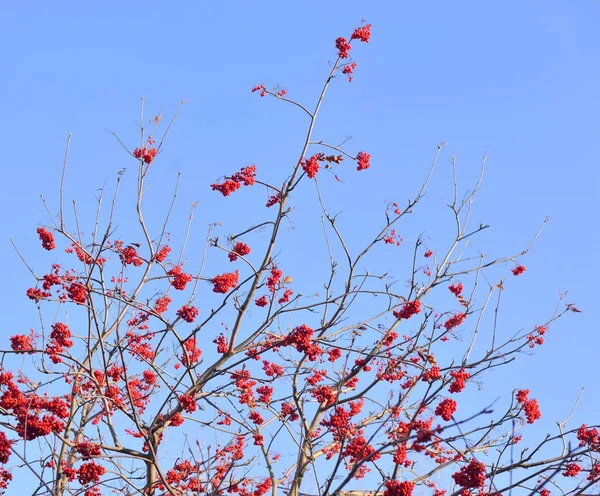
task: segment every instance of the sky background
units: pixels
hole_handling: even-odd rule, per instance
[[[403,203],[417,190],[439,142],[448,141],[416,227],[430,238],[433,249],[448,230],[451,220],[444,206],[452,196],[449,158],[455,154],[463,190],[471,186],[487,149],[488,160],[484,183],[474,207],[474,221],[492,225],[477,241],[476,248],[494,255],[514,254],[526,247],[546,216],[552,217],[532,253],[522,260],[529,270],[518,279],[510,279],[510,263],[503,268],[508,281],[502,324],[511,330],[529,329],[550,315],[561,291],[569,291],[565,303],[575,302],[584,313],[568,315],[553,326],[544,346],[501,373],[490,374],[483,385],[492,399],[513,388],[528,387],[540,402],[547,430],[568,415],[581,387],[587,389],[571,425],[598,423],[600,384],[596,377],[600,340],[595,316],[600,275],[598,221],[600,78],[600,5],[597,1],[407,2],[403,1],[255,2],[221,0],[189,2],[0,2],[3,117],[0,122],[3,171],[0,200],[4,216],[1,243],[5,340],[36,325],[36,312],[23,293],[33,282],[8,241],[11,236],[33,266],[40,253],[35,228],[50,223],[39,196],[43,192],[55,214],[62,162],[67,135],[73,133],[66,198],[77,198],[81,215],[91,223],[96,190],[126,166],[131,186],[135,164],[110,134],[114,130],[128,146],[137,147],[140,97],[145,98],[148,117],[164,109],[165,119],[173,114],[182,98],[188,100],[157,163],[148,210],[164,206],[177,173],[183,171],[179,202],[175,212],[184,227],[190,204],[197,200],[197,230],[192,233],[191,246],[201,246],[208,222],[236,222],[250,208],[237,199],[227,202],[211,194],[208,185],[224,175],[254,162],[273,181],[299,157],[307,119],[296,109],[249,92],[256,83],[285,86],[289,97],[312,106],[335,55],[334,39],[349,35],[363,18],[373,25],[371,42],[351,50],[358,65],[352,84],[340,78],[330,88],[315,137],[336,144],[351,136],[346,148],[351,154],[363,149],[372,154],[372,168],[357,178],[350,163],[340,172],[345,184],[330,181],[326,188],[334,210],[343,210],[348,227],[380,224],[385,199]],[[310,275],[311,238],[295,241],[297,269]],[[362,229],[353,229],[348,242],[358,242]],[[314,212],[310,206],[297,215]]]

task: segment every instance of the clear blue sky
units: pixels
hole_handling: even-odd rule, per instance
[[[0,130],[3,178],[0,199],[4,219],[0,248],[5,263],[1,267],[5,338],[37,325],[33,305],[23,297],[32,280],[8,243],[11,235],[30,259],[39,254],[35,230],[40,223],[49,223],[38,195],[43,192],[55,206],[66,136],[73,133],[68,197],[77,197],[83,208],[107,177],[111,181],[118,169],[135,166],[107,131],[114,131],[135,147],[140,96],[145,96],[150,115],[163,108],[168,117],[183,98],[189,100],[168,141],[155,182],[170,181],[179,169],[184,172],[179,214],[184,218],[190,202],[200,200],[200,226],[219,220],[231,203],[216,203],[207,186],[221,175],[253,162],[272,175],[298,157],[305,121],[296,110],[249,93],[255,83],[284,85],[290,97],[311,105],[334,57],[334,38],[348,34],[363,18],[374,25],[370,45],[357,47],[354,56],[358,64],[353,83],[337,80],[329,93],[317,135],[334,143],[352,135],[348,151],[368,150],[372,155],[372,170],[332,193],[334,201],[352,197],[358,212],[377,213],[384,198],[404,201],[415,190],[439,142],[449,141],[444,160],[455,154],[467,188],[487,148],[489,166],[474,217],[493,225],[476,247],[501,255],[524,248],[546,215],[552,217],[533,255],[523,260],[528,269],[507,299],[505,325],[515,330],[529,327],[550,313],[560,291],[569,290],[568,302],[575,302],[585,312],[557,322],[544,346],[510,370],[516,386],[528,386],[539,400],[549,428],[566,416],[582,385],[587,388],[575,421],[598,422],[600,390],[596,367],[600,340],[595,312],[598,307],[596,292],[600,278],[598,220],[598,146],[600,142],[600,3],[594,0],[560,1],[447,2],[351,1],[256,2],[216,0],[191,2],[10,2],[0,2],[0,27],[3,109]],[[450,192],[447,171],[432,185],[431,204],[441,212]],[[450,218],[435,213],[424,217],[423,229],[431,236]]]

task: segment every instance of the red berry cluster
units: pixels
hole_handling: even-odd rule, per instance
[[[334,362],[341,357],[342,352],[341,349],[337,348],[330,348],[327,352],[329,356],[328,361],[330,362]]]
[[[484,486],[486,478],[486,464],[479,462],[475,459],[472,459],[467,465],[462,467],[459,471],[453,474],[452,477],[456,483],[464,488],[469,489],[480,488]]]
[[[416,300],[414,301],[409,301],[403,304],[402,309],[398,311],[393,312],[394,317],[398,319],[407,319],[421,312],[421,300]]]
[[[319,403],[323,404],[323,403],[327,406],[334,404],[337,398],[337,392],[335,391],[329,386],[323,385],[325,386],[319,386],[312,390],[311,394]]]
[[[4,464],[8,463],[9,458],[12,453],[12,449],[11,448],[14,441],[9,440],[4,432],[0,431],[0,463]]]
[[[351,467],[359,460],[369,459],[369,461],[374,461],[380,458],[381,456],[367,440],[363,435],[363,431],[359,429],[354,436],[349,439],[351,440],[346,442],[344,450],[342,452],[342,456],[349,458],[348,463]]]
[[[528,423],[531,424],[533,423],[541,417],[541,414],[537,400],[533,399],[528,399],[529,390],[519,390],[516,394],[517,402],[521,404],[525,413]]]
[[[233,288],[237,285],[239,276],[239,271],[237,270],[232,273],[223,273],[225,274],[215,276],[211,281],[213,285],[213,292],[218,293],[226,294],[229,290]]]
[[[263,424],[264,423],[264,419],[260,414],[258,411],[254,410],[249,415],[248,419],[254,423],[254,424],[259,425]]]
[[[233,262],[237,260],[238,256],[244,256],[248,255],[251,251],[250,247],[246,244],[242,242],[237,242],[233,248],[233,250],[228,255],[230,261]]]
[[[182,355],[180,359],[183,365],[186,366],[191,365],[199,361],[202,351],[196,347],[196,342],[195,338],[190,338],[185,341],[183,346],[185,351]]]
[[[154,310],[159,314],[166,312],[171,301],[172,301],[171,298],[165,295],[161,297],[157,298],[154,304]]]
[[[255,305],[262,307],[267,306],[269,302],[268,301],[266,297],[264,295],[259,298],[255,300]]]
[[[252,88],[252,92],[254,93],[255,92],[260,91],[260,96],[263,97],[266,95],[266,89],[264,85],[263,84],[259,84]]]
[[[79,283],[74,282],[66,288],[67,294],[70,299],[75,302],[81,304],[85,304],[87,300],[87,295],[88,291],[86,287]]]
[[[25,352],[32,353],[34,349],[33,336],[31,335],[17,335],[10,337],[11,345],[11,349],[19,353],[23,353]]]
[[[36,302],[38,302],[43,299],[48,298],[53,295],[50,292],[44,291],[38,288],[28,288],[26,294],[28,298]]]
[[[264,496],[271,489],[272,483],[271,479],[269,478],[265,478],[261,483],[257,484],[254,490],[251,495],[252,496]]]
[[[224,183],[215,183],[211,185],[212,191],[219,191],[224,196],[228,196],[233,192],[239,189],[242,185],[251,186],[255,183],[256,169],[256,165],[252,165],[243,168],[232,176],[230,177],[226,177]]]
[[[414,488],[414,483],[407,481],[390,480],[385,483],[386,488],[382,496],[412,496]]]
[[[106,262],[106,258],[100,257],[95,257],[90,255],[82,246],[77,243],[72,243],[72,248],[66,248],[64,252],[71,253],[75,252],[79,260],[83,263],[87,265],[97,265],[102,266]],[[119,251],[121,249],[120,242],[115,242],[115,251]]]
[[[517,265],[516,267],[512,269],[512,271],[513,275],[517,276],[525,272],[526,271],[526,267],[522,265]]]
[[[226,337],[222,334],[221,333],[218,337],[213,340],[213,343],[217,344],[217,352],[223,354],[227,353],[229,349]]]
[[[582,469],[582,467],[576,463],[568,463],[565,470],[562,474],[563,476],[568,477],[574,477],[578,475]]]
[[[290,298],[293,293],[293,291],[289,288],[285,290],[283,295],[278,301],[279,304],[283,304],[289,302]]]
[[[351,82],[353,79],[352,74],[354,71],[357,65],[354,61],[345,65],[342,70],[342,73],[348,77],[348,81]]]
[[[281,202],[281,194],[276,194],[278,195],[271,195],[268,199],[266,206],[268,208]]]
[[[283,272],[275,267],[270,271],[270,275],[268,278],[266,282],[266,284],[269,290],[273,293],[276,291],[277,287],[278,284],[281,279]]]
[[[157,153],[157,149],[153,147],[151,148],[145,147],[140,148],[136,148],[133,153],[134,157],[141,160],[146,164],[150,164],[154,159]]]
[[[529,348],[533,348],[537,345],[541,345],[544,343],[544,339],[543,335],[547,332],[548,328],[545,326],[535,326],[534,331],[530,334],[527,337],[529,341]]]
[[[311,179],[315,178],[320,167],[319,161],[323,159],[323,153],[318,153],[307,159],[303,159],[302,164],[302,169],[306,172],[307,176]]]
[[[310,361],[316,361],[323,351],[317,344],[312,343],[312,337],[315,331],[304,324],[294,328],[292,332],[285,337],[283,342],[284,346],[293,346],[298,352],[304,352]]]
[[[84,485],[92,483],[96,483],[100,481],[100,477],[106,473],[106,468],[92,461],[82,464],[77,471],[77,477],[80,483]]]
[[[371,166],[370,161],[371,155],[363,151],[362,151],[357,154],[356,161],[358,165],[356,170],[361,171],[367,169]]]
[[[580,446],[588,445],[592,450],[596,451],[600,451],[600,436],[598,430],[595,428],[590,428],[588,429],[586,424],[584,424],[577,430],[577,438],[580,442]]]
[[[199,313],[197,308],[193,306],[183,306],[177,310],[177,315],[183,320],[189,323],[194,322]]]
[[[587,478],[586,479],[591,482],[597,482],[600,478],[600,462],[596,461],[592,463],[592,465]]]
[[[74,343],[71,338],[71,331],[65,324],[58,322],[52,325],[52,331],[50,335],[50,342],[46,347],[45,352],[49,357],[53,363],[57,364],[63,362],[59,354],[63,353],[67,349],[72,347]]]
[[[399,465],[403,465],[406,461],[408,452],[406,444],[399,444],[395,452],[393,457],[393,461]]]
[[[343,59],[345,59],[349,57],[349,53],[351,48],[352,48],[350,44],[345,37],[338,37],[336,40],[335,44],[336,48],[338,51],[338,56]]]
[[[428,370],[424,372],[422,377],[421,380],[425,382],[432,382],[441,378],[440,367],[436,366],[433,366]]]
[[[395,229],[393,229],[384,235],[383,239],[384,243],[399,246],[401,245],[402,239],[397,233]]]
[[[136,250],[133,246],[128,246],[124,249],[123,249],[119,255],[121,260],[124,265],[133,265],[137,267],[141,266],[143,264],[143,260],[139,256]]]
[[[192,275],[184,273],[181,266],[177,265],[170,269],[167,274],[172,277],[171,281],[171,285],[177,290],[184,290],[186,286],[192,279]]]
[[[266,375],[270,377],[281,377],[284,373],[284,369],[281,365],[264,360],[263,361],[263,369]]]
[[[192,413],[196,411],[197,405],[195,400],[191,395],[185,394],[183,394],[178,397],[178,400],[183,409],[188,413]]]
[[[455,400],[447,398],[439,403],[435,410],[435,414],[439,416],[446,421],[450,421],[457,408],[457,404]]]
[[[155,356],[155,350],[149,341],[153,338],[153,334],[151,333],[138,334],[130,330],[126,335],[127,348],[129,353],[137,359],[141,361],[152,361]]]
[[[459,284],[453,284],[448,287],[448,288],[455,296],[460,297],[463,291],[463,284],[461,283],[457,283]]]
[[[259,395],[258,399],[260,402],[268,404],[271,403],[272,397],[272,396],[274,389],[273,387],[264,385],[257,388],[256,391]]]
[[[281,404],[281,417],[284,419],[288,418],[291,421],[295,421],[299,419],[299,416],[296,410],[292,404],[285,402]]]
[[[41,227],[36,230],[42,243],[42,247],[48,251],[55,250],[56,246],[54,238],[53,233]]]
[[[161,263],[165,261],[167,257],[172,250],[170,246],[166,245],[159,249],[154,256],[154,260]]]
[[[451,393],[457,393],[462,391],[466,386],[466,382],[471,376],[465,369],[461,369],[457,371],[450,371],[450,376],[455,380],[450,384],[449,391]]]
[[[240,395],[239,400],[240,404],[246,404],[252,409],[255,405],[255,400],[252,389],[257,383],[256,381],[250,378],[250,372],[246,369],[240,369],[235,371],[230,375]]]
[[[351,34],[351,39],[357,39],[362,42],[368,43],[370,39],[371,33],[371,24],[368,24],[363,26],[356,28],[352,35]]]
[[[463,323],[467,316],[466,313],[459,313],[461,314],[456,314],[449,318],[444,324],[445,330],[449,331]]]

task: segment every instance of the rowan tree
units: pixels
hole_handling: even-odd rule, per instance
[[[144,198],[179,110],[165,127],[161,115],[140,119],[140,142],[133,146],[114,135],[137,168],[134,198],[125,198],[137,225],[131,227],[119,217],[120,187],[131,175],[119,170],[114,188],[99,191],[96,218],[80,218],[75,202],[71,213],[64,198],[69,144],[57,200],[45,203],[50,219],[37,230],[41,243],[39,260],[22,260],[35,280],[24,292],[39,315],[39,327],[14,333],[3,347],[0,380],[0,438],[1,486],[12,494],[23,490],[9,485],[14,471],[27,472],[33,494],[222,495],[335,495],[354,492],[366,480],[372,492],[386,496],[433,495],[551,494],[581,494],[592,489],[600,476],[600,436],[594,424],[571,427],[564,421],[541,441],[528,440],[528,425],[539,421],[543,410],[525,384],[516,384],[514,394],[493,404],[477,403],[476,386],[492,368],[505,368],[540,345],[558,317],[580,311],[561,297],[553,313],[539,317],[539,325],[521,332],[503,329],[497,318],[506,281],[528,276],[522,257],[530,252],[542,229],[533,235],[531,244],[499,259],[471,250],[470,242],[489,226],[469,222],[483,176],[466,192],[460,186],[455,162],[448,206],[454,223],[452,239],[445,243],[403,233],[405,221],[418,215],[445,144],[440,144],[420,186],[407,202],[387,201],[378,220],[351,221],[363,244],[346,243],[347,224],[328,208],[327,187],[357,180],[372,167],[386,167],[354,143],[331,144],[327,136],[316,136],[315,124],[329,87],[350,82],[359,66],[351,55],[363,51],[371,36],[371,25],[363,23],[348,36],[334,40],[336,58],[312,106],[289,98],[285,89],[258,84],[252,92],[292,106],[306,117],[307,127],[296,162],[281,165],[278,178],[264,178],[259,163],[215,170],[215,183],[203,185],[200,194],[221,209],[235,209],[240,226],[209,225],[204,248],[187,245],[194,209],[186,227],[171,216],[178,191],[159,190],[173,200],[161,219],[146,219]],[[323,274],[299,288],[283,253],[311,250],[319,242],[329,262]],[[290,226],[309,211],[298,207],[316,201],[318,215],[306,220],[322,226],[321,240],[302,239]],[[261,204],[261,219],[253,219],[244,205]]]

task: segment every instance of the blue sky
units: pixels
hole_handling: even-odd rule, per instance
[[[333,40],[349,33],[363,18],[374,25],[371,42],[352,50],[358,66],[352,84],[340,79],[330,89],[316,135],[334,143],[350,135],[349,152],[370,151],[373,168],[358,179],[348,171],[348,183],[328,186],[332,204],[343,205],[353,223],[381,213],[384,198],[404,202],[416,189],[440,141],[448,141],[440,173],[432,183],[427,210],[419,219],[433,244],[450,220],[443,208],[451,193],[447,163],[456,154],[461,182],[468,189],[487,149],[488,169],[473,215],[492,226],[479,240],[476,248],[496,254],[514,253],[524,247],[546,216],[552,217],[533,254],[523,260],[528,270],[506,295],[504,322],[510,329],[528,328],[550,313],[560,291],[569,291],[567,302],[575,302],[584,312],[558,321],[543,348],[510,369],[508,383],[526,382],[540,402],[549,428],[568,414],[581,386],[587,388],[574,421],[597,422],[600,392],[596,364],[600,340],[594,314],[597,307],[596,286],[600,277],[597,205],[600,86],[600,5],[597,1],[409,2],[379,1],[223,2],[71,2],[37,3],[1,2],[0,13],[3,113],[0,128],[4,163],[0,199],[4,219],[1,239],[5,338],[36,325],[36,316],[23,294],[32,281],[8,242],[12,236],[30,260],[39,254],[35,228],[49,222],[38,195],[42,192],[55,207],[66,136],[73,133],[67,197],[77,197],[83,213],[92,214],[94,192],[121,167],[135,167],[108,131],[116,131],[126,143],[136,146],[140,96],[145,96],[149,116],[162,109],[169,117],[182,99],[188,101],[168,140],[154,180],[156,187],[172,183],[177,171],[184,171],[178,213],[184,220],[191,203],[199,200],[197,242],[201,241],[208,222],[239,220],[240,209],[212,196],[207,184],[252,162],[272,177],[296,159],[303,139],[305,118],[295,109],[249,93],[255,83],[281,84],[292,98],[312,105],[335,54]],[[493,397],[496,377],[488,378]]]

